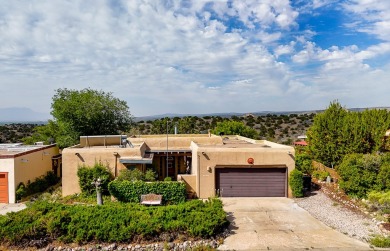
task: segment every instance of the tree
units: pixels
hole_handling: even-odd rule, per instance
[[[250,138],[255,138],[259,137],[257,131],[247,126],[242,122],[234,121],[225,121],[221,122],[218,122],[216,127],[211,132],[218,135],[222,133],[226,135],[238,135]]]
[[[346,154],[359,153],[365,154],[370,153],[374,153],[384,148],[384,138],[386,130],[390,127],[390,113],[385,110],[379,110],[373,109],[360,112],[350,112],[345,109],[337,102],[333,102],[324,112],[316,115],[314,121],[307,134],[310,149],[315,159],[329,166],[338,165]]]
[[[66,89],[57,89],[55,94],[52,99],[52,109],[51,113],[54,119],[49,121],[47,125],[37,128],[35,135],[25,140],[27,142],[32,140],[37,141],[48,141],[49,138],[53,138],[60,148],[67,147],[71,145],[77,144],[80,136],[85,135],[103,135],[120,134],[130,129],[133,123],[133,120],[126,102],[112,96],[112,93],[108,93],[87,88],[82,90],[72,90]]]
[[[308,153],[304,152],[302,153],[297,153],[295,157],[295,168],[305,174],[307,174],[311,175],[312,171],[313,171],[312,162],[311,156]]]
[[[310,149],[313,154],[315,159],[322,162],[326,165],[331,166],[341,160],[344,153],[343,141],[344,141],[342,130],[344,123],[344,119],[348,112],[337,102],[332,102],[328,108],[322,113],[317,114],[314,119],[313,125],[309,129],[307,134],[309,143]]]
[[[152,134],[167,134],[165,133],[173,134],[174,132],[174,128],[172,125],[171,119],[167,117],[159,119],[157,119],[152,122],[152,126],[151,130]],[[167,131],[168,128],[168,133]]]

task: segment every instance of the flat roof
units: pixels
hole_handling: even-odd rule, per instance
[[[0,157],[7,158],[15,157],[21,155],[21,154],[25,154],[39,150],[45,149],[53,146],[56,144],[50,145],[24,145],[21,143],[7,143],[5,144],[0,144]]]
[[[128,137],[126,140],[124,135],[116,135],[84,136],[80,137],[84,144],[77,145],[70,148],[138,148],[145,144],[146,148],[146,152],[153,153],[180,152],[186,153],[187,152],[191,152],[191,142],[203,147],[216,148],[256,148],[260,149],[267,148],[271,148],[275,149],[280,148],[289,148],[290,146],[279,144],[265,140],[257,140],[244,137],[237,135],[225,135],[221,136],[204,134],[173,134],[165,135],[162,134],[158,135],[141,135],[134,137]],[[122,144],[125,139],[126,143]]]

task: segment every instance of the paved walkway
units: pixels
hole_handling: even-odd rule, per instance
[[[327,226],[313,217],[306,211],[298,206],[293,200],[286,198],[222,198],[224,205],[224,210],[229,213],[228,219],[232,223],[230,227],[233,234],[226,238],[224,242],[219,248],[219,250],[352,250],[372,250],[368,244],[349,237]]]
[[[8,204],[0,203],[0,215],[4,215],[9,212],[16,212],[22,210],[26,208],[26,205],[24,203]]]

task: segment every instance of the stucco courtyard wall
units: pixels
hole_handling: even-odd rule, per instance
[[[73,147],[64,149],[62,153],[63,166],[62,179],[62,190],[63,196],[65,196],[81,192],[78,181],[77,171],[80,166],[93,166],[96,162],[101,162],[105,165],[107,165],[113,175],[119,174],[119,171],[127,167],[118,160],[122,157],[138,157],[143,156],[145,150],[145,146],[143,143],[142,145],[134,146],[134,148],[106,147],[92,147],[88,148]]]

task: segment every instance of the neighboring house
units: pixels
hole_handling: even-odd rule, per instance
[[[26,185],[29,182],[33,182],[38,176],[46,175],[48,171],[54,171],[57,175],[61,175],[61,158],[58,147],[55,144],[51,145],[44,145],[40,143],[37,145],[24,145],[21,143],[16,143],[14,144],[0,144],[0,203],[15,203],[15,192],[19,184],[22,182]]]
[[[158,179],[162,180],[168,176],[176,180],[181,180],[186,183],[188,192],[200,198],[207,198],[218,194],[224,197],[240,196],[245,197],[291,197],[291,191],[288,186],[289,173],[295,168],[294,154],[294,147],[274,143],[264,140],[255,140],[239,136],[221,136],[202,134],[196,135],[150,135],[128,138],[124,135],[98,136],[80,136],[80,144],[75,146],[64,149],[62,153],[63,161],[62,186],[63,196],[80,192],[77,174],[78,167],[83,165],[92,166],[96,161],[101,161],[108,166],[114,176],[118,176],[120,170],[126,168],[130,169],[137,168],[144,171],[148,168],[153,168],[158,174]]]

